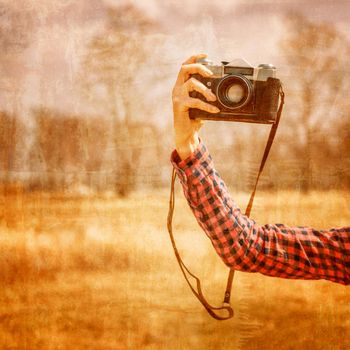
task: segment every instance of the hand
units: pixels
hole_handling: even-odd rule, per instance
[[[209,101],[216,101],[216,96],[206,86],[196,79],[190,76],[193,74],[199,74],[205,77],[210,77],[213,73],[206,67],[199,63],[195,63],[198,59],[206,57],[206,54],[199,54],[191,57],[183,63],[172,92],[174,121],[175,141],[176,149],[181,159],[185,159],[195,150],[199,143],[198,132],[203,123],[200,119],[192,120],[189,117],[189,108],[195,108],[212,113],[218,113],[220,109],[199,99],[196,99],[189,96],[189,92],[194,91],[194,90],[200,93]]]

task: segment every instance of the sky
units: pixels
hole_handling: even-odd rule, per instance
[[[0,101],[2,108],[22,114],[27,115],[33,106],[43,105],[74,114],[94,113],[93,107],[85,104],[76,81],[86,46],[94,34],[102,30],[107,6],[117,6],[123,3],[132,3],[159,24],[150,35],[162,37],[163,43],[160,53],[169,68],[169,78],[160,84],[147,80],[148,96],[155,96],[162,101],[153,118],[161,118],[162,114],[169,112],[169,95],[180,63],[188,56],[195,52],[207,52],[214,61],[229,60],[242,56],[254,65],[271,62],[277,65],[281,60],[281,53],[278,44],[285,32],[283,15],[297,10],[312,20],[328,21],[336,25],[339,30],[349,37],[350,33],[350,1],[302,0],[218,0],[214,1],[198,0],[185,1],[181,0],[131,0],[127,1],[117,0],[64,0],[58,1],[36,0],[1,0],[0,7],[10,7],[14,14],[27,14],[29,18],[28,31],[28,47],[19,52],[5,54],[2,70],[1,85],[3,91]],[[157,66],[149,69],[157,70]]]

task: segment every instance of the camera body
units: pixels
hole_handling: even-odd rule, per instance
[[[216,95],[217,100],[213,102],[208,102],[203,95],[194,90],[190,94],[191,97],[198,98],[219,108],[220,112],[212,114],[192,107],[189,111],[189,115],[191,119],[197,119],[229,121],[237,121],[254,123],[271,124],[276,122],[281,84],[280,80],[276,78],[276,70],[274,66],[269,64],[262,64],[257,67],[253,67],[249,63],[242,59],[238,59],[231,62],[224,62],[220,65],[214,65],[209,59],[202,59],[197,61],[205,66],[214,73],[209,79],[198,74],[191,75],[201,82]]]

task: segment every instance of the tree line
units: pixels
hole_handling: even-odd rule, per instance
[[[40,190],[72,192],[91,191],[111,191],[123,196],[142,183],[143,186],[158,185],[161,181],[161,161],[160,157],[162,150],[160,142],[160,131],[152,124],[134,122],[126,129],[122,123],[102,117],[92,116],[67,115],[48,109],[38,109],[33,111],[35,127],[27,127],[21,118],[4,112],[0,112],[0,169],[1,181],[3,185],[21,184],[25,190],[31,191]]]
[[[29,126],[22,116],[4,111],[0,112],[0,175],[3,185],[20,184],[27,191],[39,190],[75,192],[84,191],[111,191],[123,196],[129,194],[132,190],[146,186],[157,187],[168,185],[170,173],[169,156],[173,146],[170,121],[167,126],[159,126],[149,117],[155,110],[151,99],[145,97],[140,78],[152,60],[157,60],[157,67],[165,66],[162,58],[152,52],[160,43],[156,36],[146,35],[158,25],[130,4],[108,10],[104,32],[94,35],[89,44],[78,77],[81,90],[87,102],[95,107],[96,115],[71,115],[43,107],[33,109],[31,114],[33,123]],[[350,188],[350,134],[349,73],[347,69],[347,58],[350,52],[348,40],[331,24],[311,21],[298,14],[286,16],[286,32],[279,45],[284,65],[280,71],[286,95],[286,104],[278,134],[260,186],[266,189],[296,189],[307,192],[312,189]],[[226,181],[239,190],[249,190],[258,167],[267,135],[267,128],[258,126],[218,124],[204,128],[203,132],[219,169]],[[152,78],[158,84],[169,78],[165,70],[159,69]],[[216,142],[225,138],[225,143]]]

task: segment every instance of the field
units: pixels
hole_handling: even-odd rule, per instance
[[[76,197],[41,193],[25,194],[19,188],[2,195],[0,201],[0,349],[260,349],[350,349],[350,291],[347,287],[324,281],[290,281],[251,274],[237,273],[234,280],[232,300],[236,317],[229,321],[219,322],[210,318],[190,292],[178,268],[166,230],[167,190],[160,193],[139,192],[126,199],[106,195],[102,196]],[[296,192],[259,193],[253,215],[258,222],[281,222],[298,225],[312,225],[319,228],[350,225],[349,203],[350,194],[330,191],[302,195]],[[205,292],[210,302],[220,304],[223,296],[227,270],[215,253],[209,241],[198,227],[184,201],[182,194],[178,191],[175,218],[175,233],[182,256],[192,270],[203,279]],[[235,194],[236,201],[242,206],[248,198],[243,194]]]

